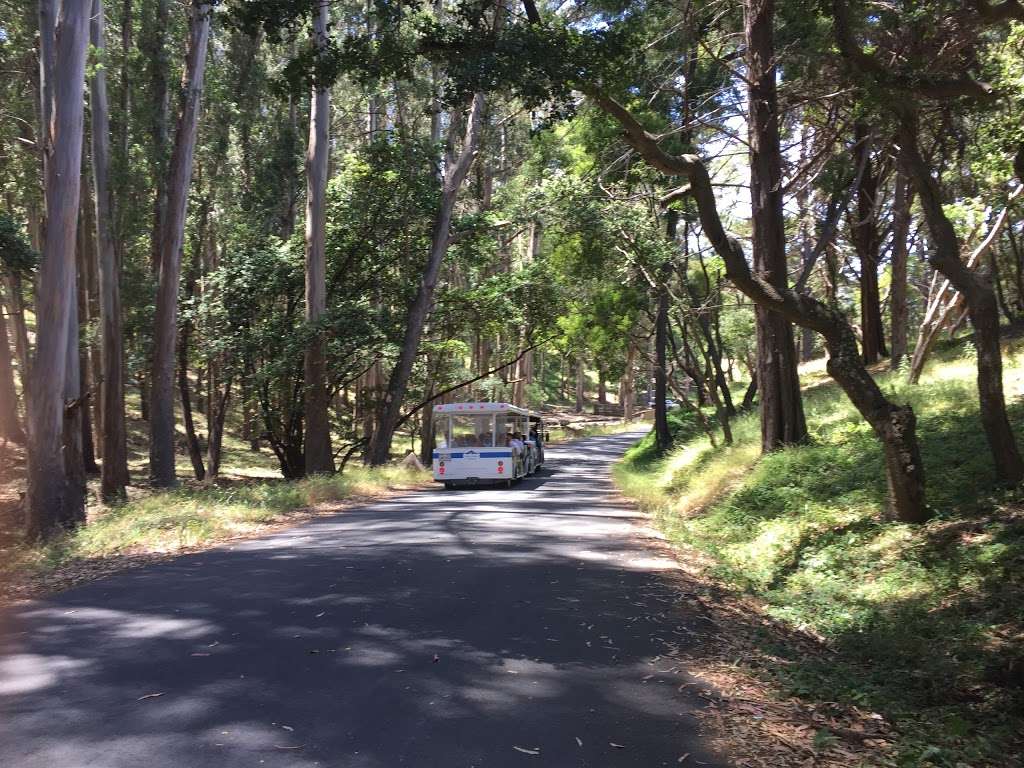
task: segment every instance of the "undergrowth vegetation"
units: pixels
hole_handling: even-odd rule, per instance
[[[427,482],[429,474],[413,469],[391,465],[377,468],[353,467],[341,475],[311,477],[297,481],[257,481],[221,486],[193,486],[147,495],[120,505],[97,508],[90,524],[43,545],[18,547],[0,565],[0,584],[27,576],[40,575],[79,563],[136,554],[171,553],[261,531],[298,513],[312,511],[318,506],[351,499],[364,499],[382,495],[397,487],[406,487]]]
[[[783,693],[851,704],[886,714],[901,734],[893,755],[894,764],[912,766],[1007,765],[1024,723],[1024,491],[997,488],[989,453],[979,425],[971,346],[947,348],[918,386],[909,386],[902,375],[881,374],[878,381],[896,402],[911,402],[917,414],[933,521],[919,527],[891,522],[884,517],[885,484],[879,447],[869,428],[834,384],[808,388],[805,402],[812,435],[810,443],[761,457],[757,413],[741,416],[734,425],[735,445],[713,447],[684,413],[673,414],[677,448],[663,458],[656,455],[651,434],[634,447],[615,470],[621,489],[652,513],[670,540],[709,555],[707,569],[720,581],[758,596],[770,616],[819,637],[832,651],[821,658],[805,658],[782,646],[769,649],[779,660],[771,672]],[[1005,381],[1015,428],[1024,435],[1024,354],[1019,343],[1007,353]]]

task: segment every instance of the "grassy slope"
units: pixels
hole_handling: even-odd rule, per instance
[[[708,553],[712,574],[729,585],[759,596],[769,615],[820,636],[834,651],[827,664],[808,660],[783,647],[772,649],[780,660],[773,672],[782,692],[873,708],[895,721],[902,734],[896,759],[900,765],[1010,765],[1009,745],[1024,725],[1024,493],[997,489],[978,417],[971,348],[948,349],[930,368],[919,387],[910,387],[899,376],[880,375],[880,384],[897,400],[911,402],[917,413],[931,503],[938,513],[931,523],[917,527],[888,522],[882,516],[885,491],[879,447],[869,429],[836,386],[824,382],[820,365],[803,378],[820,381],[807,389],[805,399],[812,443],[760,458],[757,414],[738,419],[735,446],[713,449],[692,425],[678,419],[679,449],[659,460],[649,438],[635,446],[615,471],[621,488],[654,514],[670,540]],[[1024,439],[1024,350],[1018,343],[1007,353],[1006,388],[1017,433]]]

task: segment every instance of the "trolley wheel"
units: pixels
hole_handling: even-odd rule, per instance
[[[444,484],[444,488],[447,490],[454,490],[455,486],[453,482],[449,481],[445,481]]]

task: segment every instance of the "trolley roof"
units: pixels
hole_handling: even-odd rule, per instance
[[[451,403],[434,406],[434,413],[463,414],[469,414],[480,413],[484,414],[505,413],[512,413],[541,419],[541,415],[508,403],[496,402],[473,402],[469,403]]]

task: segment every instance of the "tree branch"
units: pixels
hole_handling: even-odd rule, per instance
[[[974,0],[973,4],[979,15],[988,23],[996,23],[1013,20],[1024,21],[1024,6],[1017,0],[1004,0],[1000,2],[992,3],[987,0]]]
[[[842,56],[856,70],[863,74],[869,75],[879,83],[900,91],[938,100],[945,100],[963,97],[985,100],[993,98],[996,94],[991,85],[966,76],[944,78],[921,75],[910,76],[895,72],[875,55],[867,53],[855,39],[848,7],[845,0],[832,0],[834,29],[838,47]]]
[[[399,419],[394,427],[395,431],[417,412],[430,403],[445,395],[489,376],[515,364],[528,352],[552,340],[552,338],[546,338],[520,350],[516,357],[471,379],[459,383],[444,389],[414,406]]]

